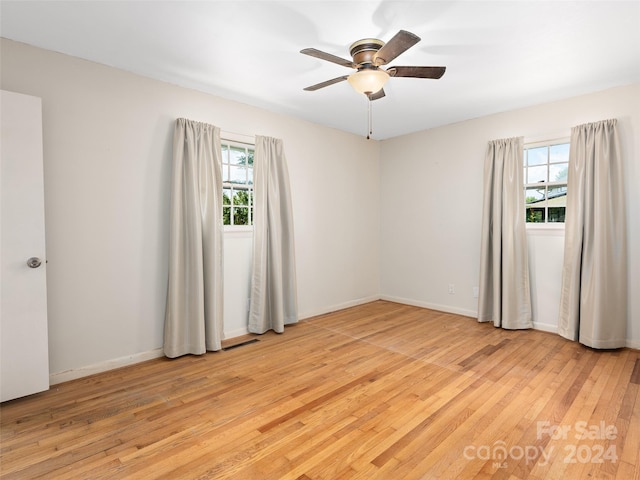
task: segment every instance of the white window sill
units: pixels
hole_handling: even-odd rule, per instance
[[[564,236],[565,232],[565,223],[550,223],[548,224],[526,224],[526,231],[528,235],[545,236]]]
[[[223,232],[225,237],[240,238],[251,238],[253,235],[253,226],[223,226],[224,232]]]

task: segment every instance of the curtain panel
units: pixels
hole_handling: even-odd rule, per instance
[[[571,133],[565,232],[565,243],[558,333],[567,339],[574,340],[594,348],[613,348],[624,347],[626,343],[627,305],[627,270],[623,168],[616,119],[575,126]]]
[[[508,329],[523,329],[533,327],[525,223],[523,173],[523,137],[489,141],[485,160],[483,214],[482,219],[480,272],[478,310],[478,322],[492,321],[496,327]]]
[[[253,333],[263,333],[270,329],[281,334],[284,330],[284,325],[294,323],[298,321],[296,275],[293,218],[289,178],[282,140],[268,137],[256,136],[254,167],[254,238],[249,319],[249,331]]]
[[[173,169],[170,222],[169,272],[164,334],[164,354],[171,358],[187,354],[202,354],[209,350],[220,350],[223,333],[223,266],[222,183],[220,131],[218,127],[185,119],[177,119],[174,132]]]

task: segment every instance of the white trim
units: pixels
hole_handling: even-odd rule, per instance
[[[526,232],[528,235],[541,236],[565,236],[565,224],[557,222],[552,222],[550,223],[529,223],[525,225]]]
[[[379,299],[408,305],[415,306],[448,313],[456,314],[469,317],[476,319],[478,316],[477,311],[442,305],[399,297],[383,295]]]
[[[550,134],[540,135],[532,137],[525,137],[523,143],[525,148],[534,148],[538,146],[553,145],[565,143],[570,143],[571,134],[571,130],[566,130]]]
[[[239,143],[243,145],[248,145],[255,146],[255,135],[249,135],[231,132],[221,130],[220,135],[222,141],[233,142]]]
[[[224,339],[227,340],[246,335],[250,333],[248,329],[248,327],[243,327],[228,332],[224,332]]]
[[[355,306],[361,305],[382,299],[377,295],[372,296],[364,297],[354,300],[316,310],[313,310],[299,314],[299,320],[305,320],[317,316],[341,310]]]
[[[626,348],[630,348],[640,350],[640,340],[638,341],[633,341],[630,339],[626,339]]]
[[[558,326],[556,325],[545,323],[533,321],[533,329],[536,330],[553,333],[557,333]]]
[[[49,381],[51,386],[95,374],[157,358],[164,356],[163,348],[156,349],[102,362],[88,366],[50,374]],[[477,319],[477,311],[435,304],[387,295],[375,295],[346,302],[329,307],[301,314],[299,319],[302,320],[379,300],[383,300],[430,309],[447,313],[456,314]],[[533,329],[557,334],[557,325],[533,321]],[[248,329],[242,328],[225,333],[225,340],[249,334]],[[640,349],[640,343],[626,338],[626,348]]]
[[[87,366],[56,373],[49,374],[49,384],[53,385],[99,373],[157,358],[164,356],[163,348],[156,349],[110,360]]]
[[[253,236],[253,226],[241,225],[224,225],[223,228],[223,232],[225,237],[245,238],[249,238]]]

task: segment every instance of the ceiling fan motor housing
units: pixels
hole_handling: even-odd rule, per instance
[[[385,44],[384,42],[378,39],[368,38],[354,42],[350,47],[350,54],[352,57],[355,64],[360,68],[362,67],[366,68],[369,66],[373,65],[375,55]]]
[[[344,75],[304,88],[305,91],[313,91],[347,80],[357,92],[366,94],[370,101],[385,97],[383,87],[390,77],[402,77],[432,79],[439,79],[444,73],[447,67],[419,66],[388,67],[386,70],[380,67],[387,64],[420,41],[418,36],[405,30],[401,30],[386,43],[376,38],[367,38],[359,40],[350,45],[349,52],[353,60],[349,60],[314,48],[304,48],[301,53],[337,64],[358,71],[349,75]]]

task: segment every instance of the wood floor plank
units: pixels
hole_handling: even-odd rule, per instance
[[[259,341],[206,355],[154,360],[57,385],[45,392],[0,404],[0,478],[5,479],[44,478],[69,479],[258,479],[262,480],[375,479],[507,479],[599,478],[640,479],[640,351],[634,350],[596,351],[546,332],[502,330],[467,317],[384,301],[377,301],[313,318],[288,327],[283,334],[268,333],[225,342],[225,346],[254,339]],[[615,438],[574,438],[577,424],[586,426],[613,425],[618,430]],[[601,449],[615,449],[617,460],[585,461]],[[553,438],[548,428],[569,428],[565,438]],[[566,461],[572,447],[581,449],[576,462]],[[523,457],[526,449],[536,457]]]

